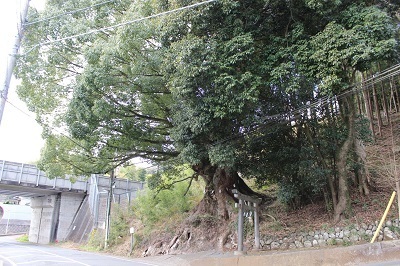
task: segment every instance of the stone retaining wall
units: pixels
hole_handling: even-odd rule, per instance
[[[260,244],[262,249],[267,250],[289,249],[317,247],[321,247],[329,245],[342,245],[346,246],[358,243],[363,243],[370,242],[378,226],[378,221],[375,224],[369,225],[363,223],[359,225],[354,225],[343,227],[338,227],[313,231],[297,233],[293,233],[282,238],[269,235],[260,236]],[[398,221],[387,221],[382,228],[376,241],[400,239],[400,227]]]

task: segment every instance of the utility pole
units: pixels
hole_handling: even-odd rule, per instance
[[[105,234],[105,244],[104,249],[107,249],[108,247],[108,246],[110,227],[111,208],[113,194],[114,180],[114,169],[112,169],[110,175],[110,184],[108,196],[107,209],[106,215]]]
[[[8,91],[12,75],[16,62],[16,56],[18,53],[23,35],[24,29],[24,23],[26,19],[30,0],[19,0],[24,4],[21,4],[22,8],[20,15],[20,19],[17,23],[17,33],[15,37],[13,47],[10,54],[8,55],[7,64],[7,68],[2,79],[2,83],[1,84],[2,88],[0,92],[0,126],[1,124],[2,118],[6,101],[8,96]]]

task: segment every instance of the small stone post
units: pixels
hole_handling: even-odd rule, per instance
[[[243,200],[241,199],[239,199],[238,210],[239,208],[238,219],[238,252],[243,252]]]
[[[260,240],[259,223],[258,204],[256,203],[254,203],[254,224],[255,242],[255,249],[258,250],[260,249]]]

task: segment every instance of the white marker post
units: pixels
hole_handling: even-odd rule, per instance
[[[134,227],[130,227],[131,241],[131,245],[130,254],[132,254],[134,245]]]

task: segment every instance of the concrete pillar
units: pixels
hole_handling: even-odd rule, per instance
[[[60,195],[50,195],[46,196],[43,196],[31,198],[31,207],[33,211],[29,234],[29,241],[34,243],[47,244],[54,241],[57,230],[59,218],[60,199]]]
[[[73,193],[63,192],[61,195],[61,202],[59,216],[59,220],[57,234],[57,241],[65,241],[74,218],[80,207],[82,202],[85,195],[83,194],[77,194]]]

